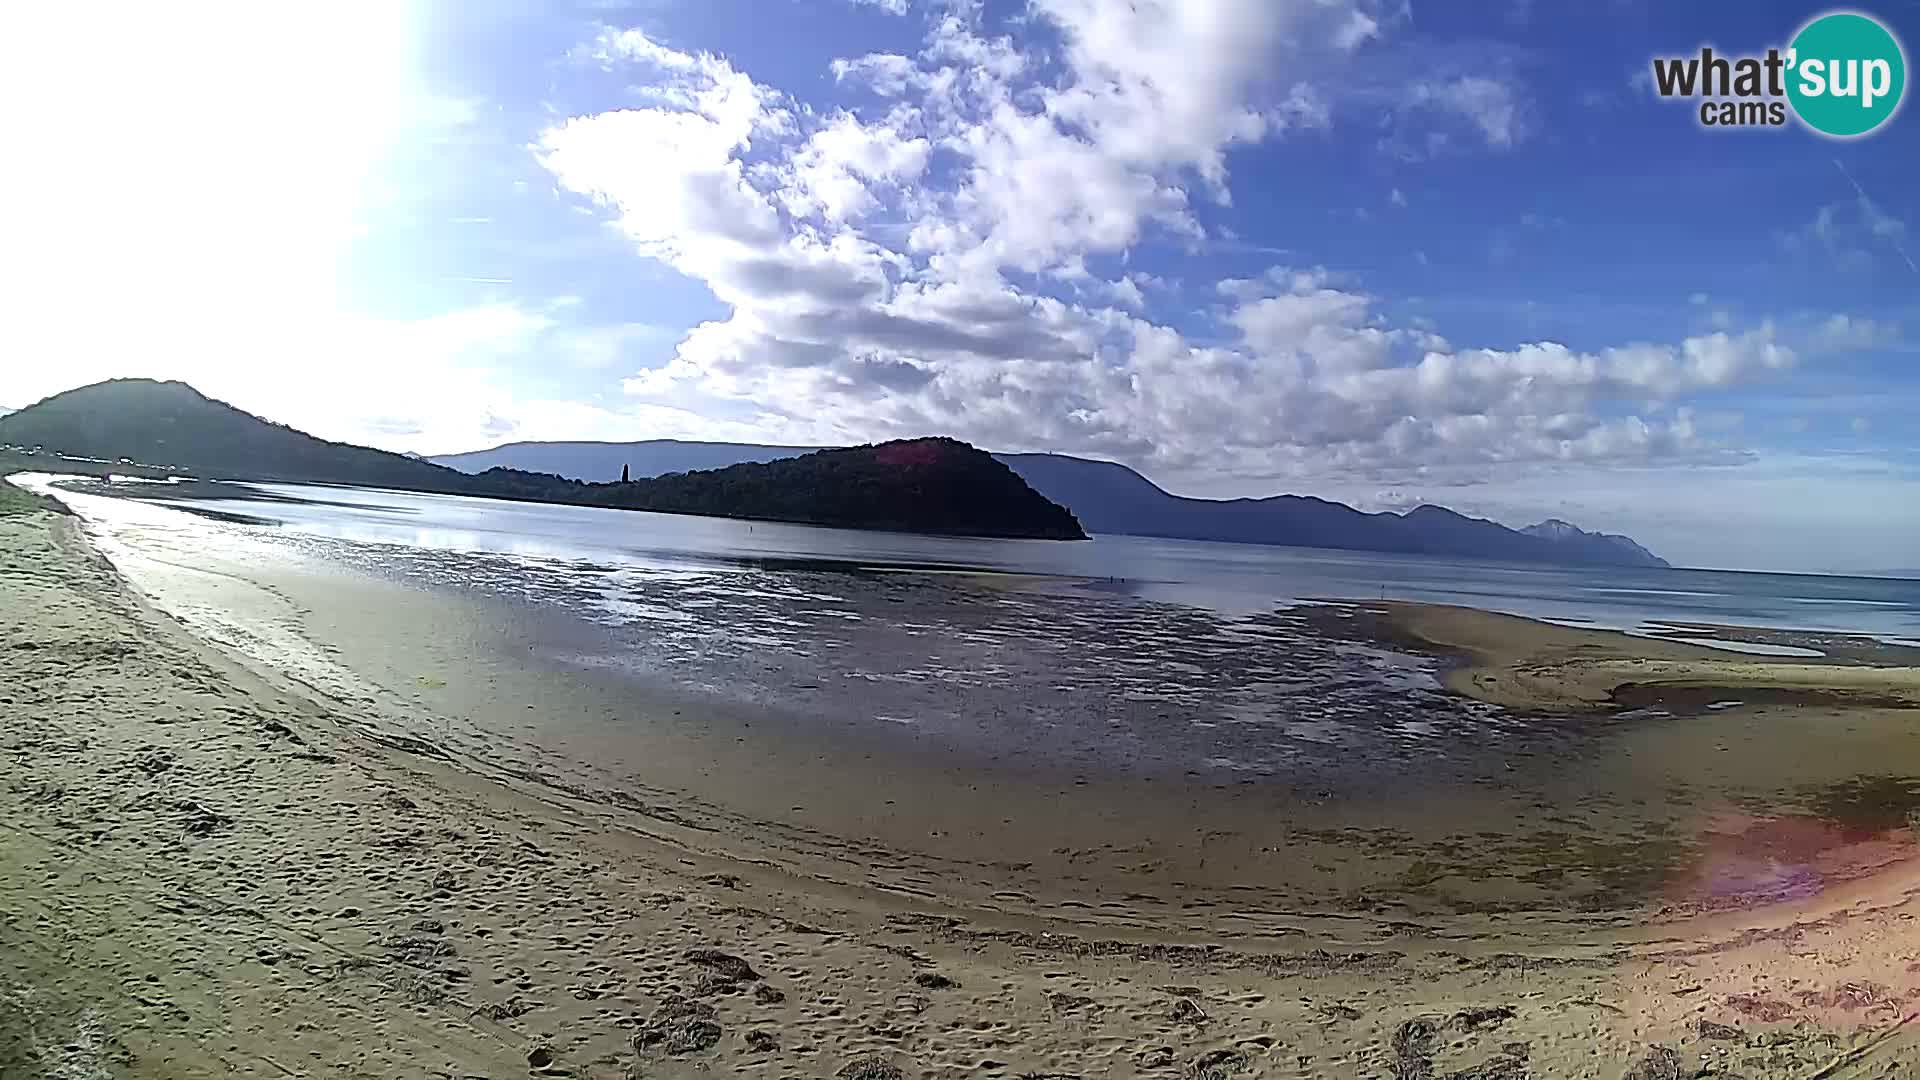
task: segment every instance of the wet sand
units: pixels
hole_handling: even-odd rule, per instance
[[[1903,709],[1920,708],[1920,649],[1882,644],[1864,636],[1712,626],[1664,627],[1692,642],[1569,628],[1464,608],[1436,605],[1372,603],[1358,632],[1378,639],[1456,654],[1467,661],[1449,673],[1448,685],[1458,692],[1505,707],[1528,710],[1602,711],[1617,707],[1664,707],[1684,715],[1714,702]],[[1818,653],[1818,657],[1741,656],[1700,642],[1721,638]]]
[[[1856,665],[1780,665],[1476,614],[1367,604],[1387,621],[1340,630],[1478,660],[1448,673],[1456,689],[1564,717],[1568,738],[1529,744],[1528,754],[1569,753],[1563,773],[1525,764],[1534,791],[1508,792],[1495,772],[1431,805],[1366,788],[1327,794],[944,761],[905,730],[896,745],[610,679],[555,679],[449,598],[377,583],[201,580],[201,613],[270,604],[291,648],[310,647],[334,677],[300,681],[223,652],[130,592],[70,520],[30,511],[0,518],[0,752],[0,1074],[53,1075],[1100,1076],[1479,1077],[1750,1076],[1894,1076],[1914,1065],[1920,883],[1907,852],[1912,677]],[[1838,694],[1814,707],[1745,703],[1691,714],[1684,695],[1745,688]],[[1645,704],[1615,696],[1628,684],[1658,687]]]

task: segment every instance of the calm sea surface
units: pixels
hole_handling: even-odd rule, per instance
[[[1070,542],[947,538],[355,489],[262,484],[230,499],[170,499],[162,484],[80,485],[80,490],[129,492],[184,509],[230,515],[299,536],[378,546],[358,553],[400,566],[416,551],[485,554],[555,570],[571,565],[691,572],[753,572],[876,570],[993,571],[1061,578],[1063,587],[1183,605],[1232,616],[1259,614],[1307,598],[1381,598],[1439,602],[1630,631],[1658,622],[1722,624],[1863,633],[1904,642],[1920,641],[1920,581],[1716,571],[1540,566],[1324,550],[1113,536]]]

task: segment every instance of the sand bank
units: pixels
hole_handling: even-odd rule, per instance
[[[1199,913],[1180,920],[1129,917],[1118,895],[1095,907],[998,905],[924,874],[921,897],[859,883],[892,880],[918,855],[877,842],[841,844],[813,859],[775,859],[784,830],[662,798],[630,806],[491,771],[441,747],[442,731],[396,731],[396,719],[240,665],[135,599],[68,520],[36,512],[0,517],[0,746],[9,766],[0,793],[0,1074],[82,1076],[780,1076],[1539,1077],[1690,1076],[1801,1077],[1858,1053],[1830,1076],[1896,1076],[1920,1059],[1911,1039],[1920,886],[1890,856],[1884,872],[1758,910],[1689,912],[1687,920],[1636,930],[1617,919],[1563,942],[1524,932],[1531,915],[1456,917],[1444,933],[1360,911],[1323,910],[1314,925],[1360,924],[1362,945],[1308,931],[1236,933],[1237,891],[1214,883],[1184,889]],[[867,784],[860,765],[841,763],[845,787]],[[1162,879],[1147,908],[1182,889]]]
[[[1457,692],[1515,709],[1591,711],[1664,704],[1689,713],[1714,702],[1792,704],[1846,708],[1920,709],[1920,649],[1883,645],[1868,637],[1724,627],[1685,627],[1703,641],[1720,634],[1733,643],[1752,641],[1823,653],[1818,663],[1795,657],[1742,657],[1708,645],[1560,626],[1463,607],[1387,602],[1367,604],[1362,631],[1389,641],[1455,653],[1465,661],[1448,675],[1448,684]]]

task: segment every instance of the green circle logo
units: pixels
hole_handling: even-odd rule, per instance
[[[1799,31],[1790,45],[1787,95],[1797,116],[1812,129],[1830,137],[1849,138],[1869,133],[1889,120],[1899,107],[1905,89],[1906,61],[1900,43],[1882,24],[1868,16],[1852,12],[1835,12],[1816,18]]]

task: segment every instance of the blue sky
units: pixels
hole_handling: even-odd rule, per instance
[[[683,437],[829,444],[941,432],[1003,450],[1055,450],[1126,461],[1173,490],[1203,496],[1311,492],[1381,509],[1434,501],[1519,524],[1552,515],[1632,535],[1692,565],[1849,571],[1920,565],[1920,374],[1918,123],[1909,109],[1866,139],[1832,142],[1799,127],[1709,132],[1687,104],[1654,99],[1645,74],[1652,55],[1782,46],[1820,5],[1286,0],[717,0],[563,5],[503,0],[367,2],[282,14],[238,2],[102,20],[49,6],[6,14],[0,82],[22,154],[0,172],[0,220],[16,238],[0,264],[16,312],[0,374],[0,407],[110,375],[166,375],[315,433],[403,450],[444,453],[518,439]],[[1920,4],[1868,7],[1907,42],[1920,41]]]

